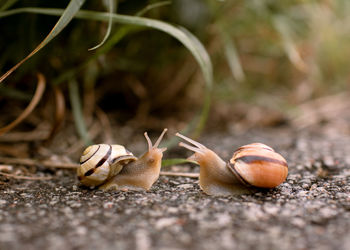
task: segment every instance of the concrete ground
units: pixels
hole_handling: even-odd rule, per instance
[[[200,140],[219,154],[227,160],[236,147],[255,141],[260,141],[273,147],[286,158],[289,164],[289,175],[286,181],[275,189],[260,191],[254,194],[228,197],[212,197],[205,194],[199,189],[197,179],[162,176],[149,192],[126,192],[116,191],[106,192],[81,188],[73,171],[61,170],[53,172],[54,178],[48,181],[35,181],[13,180],[0,186],[0,249],[9,250],[23,249],[27,250],[48,249],[136,249],[140,250],[157,249],[294,249],[332,249],[343,250],[350,249],[350,136],[342,135],[325,135],[279,130],[259,130],[240,135],[208,134]],[[198,167],[180,166],[171,170],[183,169],[198,172]],[[185,151],[173,151],[174,155],[185,155]]]

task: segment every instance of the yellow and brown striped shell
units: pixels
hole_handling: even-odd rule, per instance
[[[98,186],[104,183],[105,181],[118,174],[126,164],[127,164],[138,159],[129,151],[122,145],[96,144],[98,145],[92,145],[86,148],[83,153],[80,159],[80,165],[77,170],[78,178],[81,183],[86,186]]]
[[[260,143],[252,143],[239,148],[234,152],[233,156],[227,165],[236,177],[244,184],[262,188],[272,188],[277,186],[283,182],[286,178],[288,173],[288,168],[286,160],[279,154],[275,152],[272,148],[264,144]]]

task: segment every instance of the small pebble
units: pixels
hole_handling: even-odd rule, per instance
[[[188,189],[193,188],[193,184],[182,184],[177,186],[179,187],[177,188]]]

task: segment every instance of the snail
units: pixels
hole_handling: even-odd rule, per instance
[[[180,146],[195,152],[195,153],[187,159],[200,164],[199,186],[207,195],[229,195],[250,193],[258,188],[273,188],[279,185],[286,179],[288,172],[288,168],[286,160],[279,154],[274,151],[271,147],[261,143],[254,143],[243,146],[234,151],[232,158],[227,163],[220,158],[217,154],[203,145],[177,132],[176,136],[180,137],[192,145],[187,144],[183,142],[178,143]]]
[[[101,190],[116,189],[129,189],[138,190],[140,189],[149,190],[159,176],[163,154],[166,148],[157,148],[167,130],[165,128],[153,146],[152,143],[146,131],[144,134],[148,144],[148,151],[143,154],[140,158],[136,157],[122,145],[118,145],[100,144],[87,147],[80,158],[80,165],[77,170],[78,179],[83,185],[93,187],[98,186]]]

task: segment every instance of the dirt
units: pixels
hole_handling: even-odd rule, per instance
[[[199,188],[197,179],[161,176],[149,192],[130,192],[114,191],[106,192],[82,188],[78,183],[74,172],[66,170],[55,171],[53,180],[39,181],[12,180],[0,186],[0,249],[136,249],[140,250],[157,249],[324,249],[350,250],[350,135],[318,134],[310,132],[296,132],[284,129],[264,129],[242,134],[226,133],[207,134],[200,141],[220,154],[223,158],[228,159],[236,147],[256,141],[268,144],[285,157],[289,164],[289,174],[287,180],[275,189],[263,190],[253,194],[227,197],[214,197],[204,194]],[[198,167],[185,166],[172,167],[172,171],[179,170],[198,171]],[[168,152],[165,156],[182,156],[188,152],[175,150]]]

